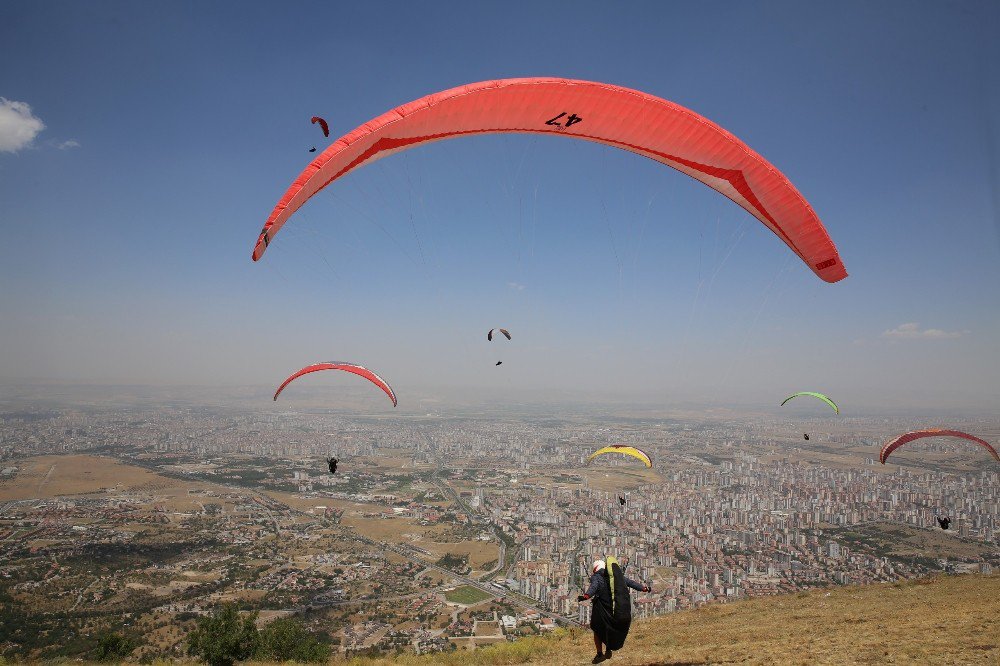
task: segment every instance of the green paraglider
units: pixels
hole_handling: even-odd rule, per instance
[[[839,408],[830,398],[823,394],[815,392],[798,392],[786,398],[780,405],[783,406],[792,399],[799,396],[810,396],[819,399],[826,403],[839,415]]]

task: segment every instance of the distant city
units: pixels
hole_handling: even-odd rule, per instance
[[[831,586],[897,581],[936,571],[989,573],[1000,564],[1000,469],[974,446],[942,440],[913,444],[882,466],[877,453],[884,440],[915,425],[906,419],[754,414],[631,416],[627,410],[589,418],[587,407],[546,415],[533,408],[489,418],[439,409],[425,415],[332,413],[319,409],[293,411],[136,400],[122,405],[47,402],[43,408],[10,403],[0,409],[0,592],[39,636],[7,636],[0,654],[41,657],[58,631],[72,654],[72,637],[114,620],[143,630],[145,655],[175,655],[183,650],[183,627],[221,601],[234,601],[270,616],[299,615],[347,654],[405,648],[420,652],[480,645],[589,620],[590,605],[577,602],[595,558],[612,554],[626,561],[627,576],[651,584],[652,592],[634,594],[635,614],[642,618],[731,600]],[[625,457],[584,463],[589,452],[609,443],[634,444],[653,458],[651,471]],[[947,422],[996,442],[1000,419],[993,416]],[[341,460],[337,475],[326,471],[327,456]],[[939,529],[937,517],[950,516],[951,530]],[[74,620],[57,628],[51,613]]]

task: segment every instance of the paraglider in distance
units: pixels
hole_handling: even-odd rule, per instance
[[[597,450],[588,457],[586,462],[589,464],[592,460],[599,456],[614,453],[620,454],[633,457],[639,460],[648,468],[652,467],[651,459],[646,453],[639,449],[628,445],[610,445]]]
[[[937,517],[937,521],[942,530],[948,530],[950,526],[951,521],[950,517],[944,516],[946,517]]]
[[[809,441],[810,440],[810,436],[806,433],[805,432],[803,436],[805,441]]]
[[[397,401],[394,391],[387,382],[374,372],[360,365],[342,362],[323,362],[307,366],[289,376],[279,387],[273,397],[274,402],[289,383],[304,375],[319,371],[332,370],[338,370],[352,373],[360,376],[375,384],[391,399],[393,406],[397,406]]]
[[[984,440],[967,433],[955,430],[941,429],[928,429],[909,432],[892,439],[884,445],[880,453],[880,462],[884,465],[889,456],[900,447],[915,440],[930,437],[953,437],[971,441],[985,448],[996,461],[1000,462],[1000,457],[994,447]]]
[[[488,341],[493,341],[493,335],[494,331],[498,331],[504,335],[507,340],[511,340],[511,334],[506,329],[501,328],[497,329],[490,329],[487,337]]]
[[[506,340],[511,340],[511,335],[507,329],[500,328],[496,329],[490,329],[487,336],[488,341],[492,341],[493,337],[494,331],[498,331],[504,335],[508,339]],[[502,365],[502,361],[498,361],[495,365],[496,366]]]
[[[823,394],[814,392],[798,392],[788,397],[782,401],[781,406],[783,406],[792,399],[801,396],[808,396],[816,398],[826,403],[839,415],[839,408],[830,398]]]
[[[502,363],[502,361],[497,361],[499,362],[496,362],[495,366],[500,366]]]
[[[324,137],[329,137],[329,130],[328,123],[324,119],[320,117],[315,116],[311,118],[311,124],[319,124],[323,132]]]
[[[333,457],[327,459],[328,468],[331,475],[337,472],[338,459]]]
[[[784,174],[735,136],[695,112],[661,98],[643,92],[609,84],[559,78],[524,78],[485,81],[439,92],[400,106],[362,125],[335,141],[303,170],[284,193],[264,223],[252,253],[253,260],[259,260],[281,227],[312,196],[348,173],[388,155],[431,142],[457,137],[504,133],[549,134],[604,144],[641,155],[673,168],[701,182],[740,205],[774,233],[822,280],[834,283],[848,276],[835,245],[812,207]]]

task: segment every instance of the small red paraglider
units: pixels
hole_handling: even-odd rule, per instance
[[[323,131],[324,137],[329,137],[329,130],[328,123],[322,118],[317,116],[311,117],[311,123],[314,124],[319,123]]]
[[[984,440],[967,433],[955,430],[945,429],[926,429],[909,432],[892,439],[884,445],[880,453],[879,460],[884,466],[889,455],[901,446],[918,439],[933,437],[950,437],[968,440],[985,448],[994,459],[1000,462],[1000,456],[994,447]]]
[[[287,378],[279,387],[273,397],[274,402],[287,385],[296,379],[304,375],[319,371],[330,370],[337,370],[352,373],[363,377],[377,386],[391,399],[393,406],[397,406],[397,401],[395,393],[388,383],[378,375],[364,366],[345,362],[323,362],[304,367]]]

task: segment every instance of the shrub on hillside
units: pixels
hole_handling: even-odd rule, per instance
[[[94,659],[99,662],[113,662],[122,661],[139,646],[139,642],[133,637],[108,631],[102,634],[98,638],[98,643],[93,653]]]
[[[284,662],[288,661],[303,662],[323,662],[329,659],[331,652],[330,646],[320,641],[299,622],[291,618],[277,619],[262,630],[255,658],[262,661]]]
[[[227,603],[210,616],[198,619],[197,627],[189,634],[189,655],[198,657],[212,666],[233,666],[235,662],[248,659],[254,655],[257,650],[259,642],[259,634],[255,626],[256,612],[241,618],[235,605]]]

